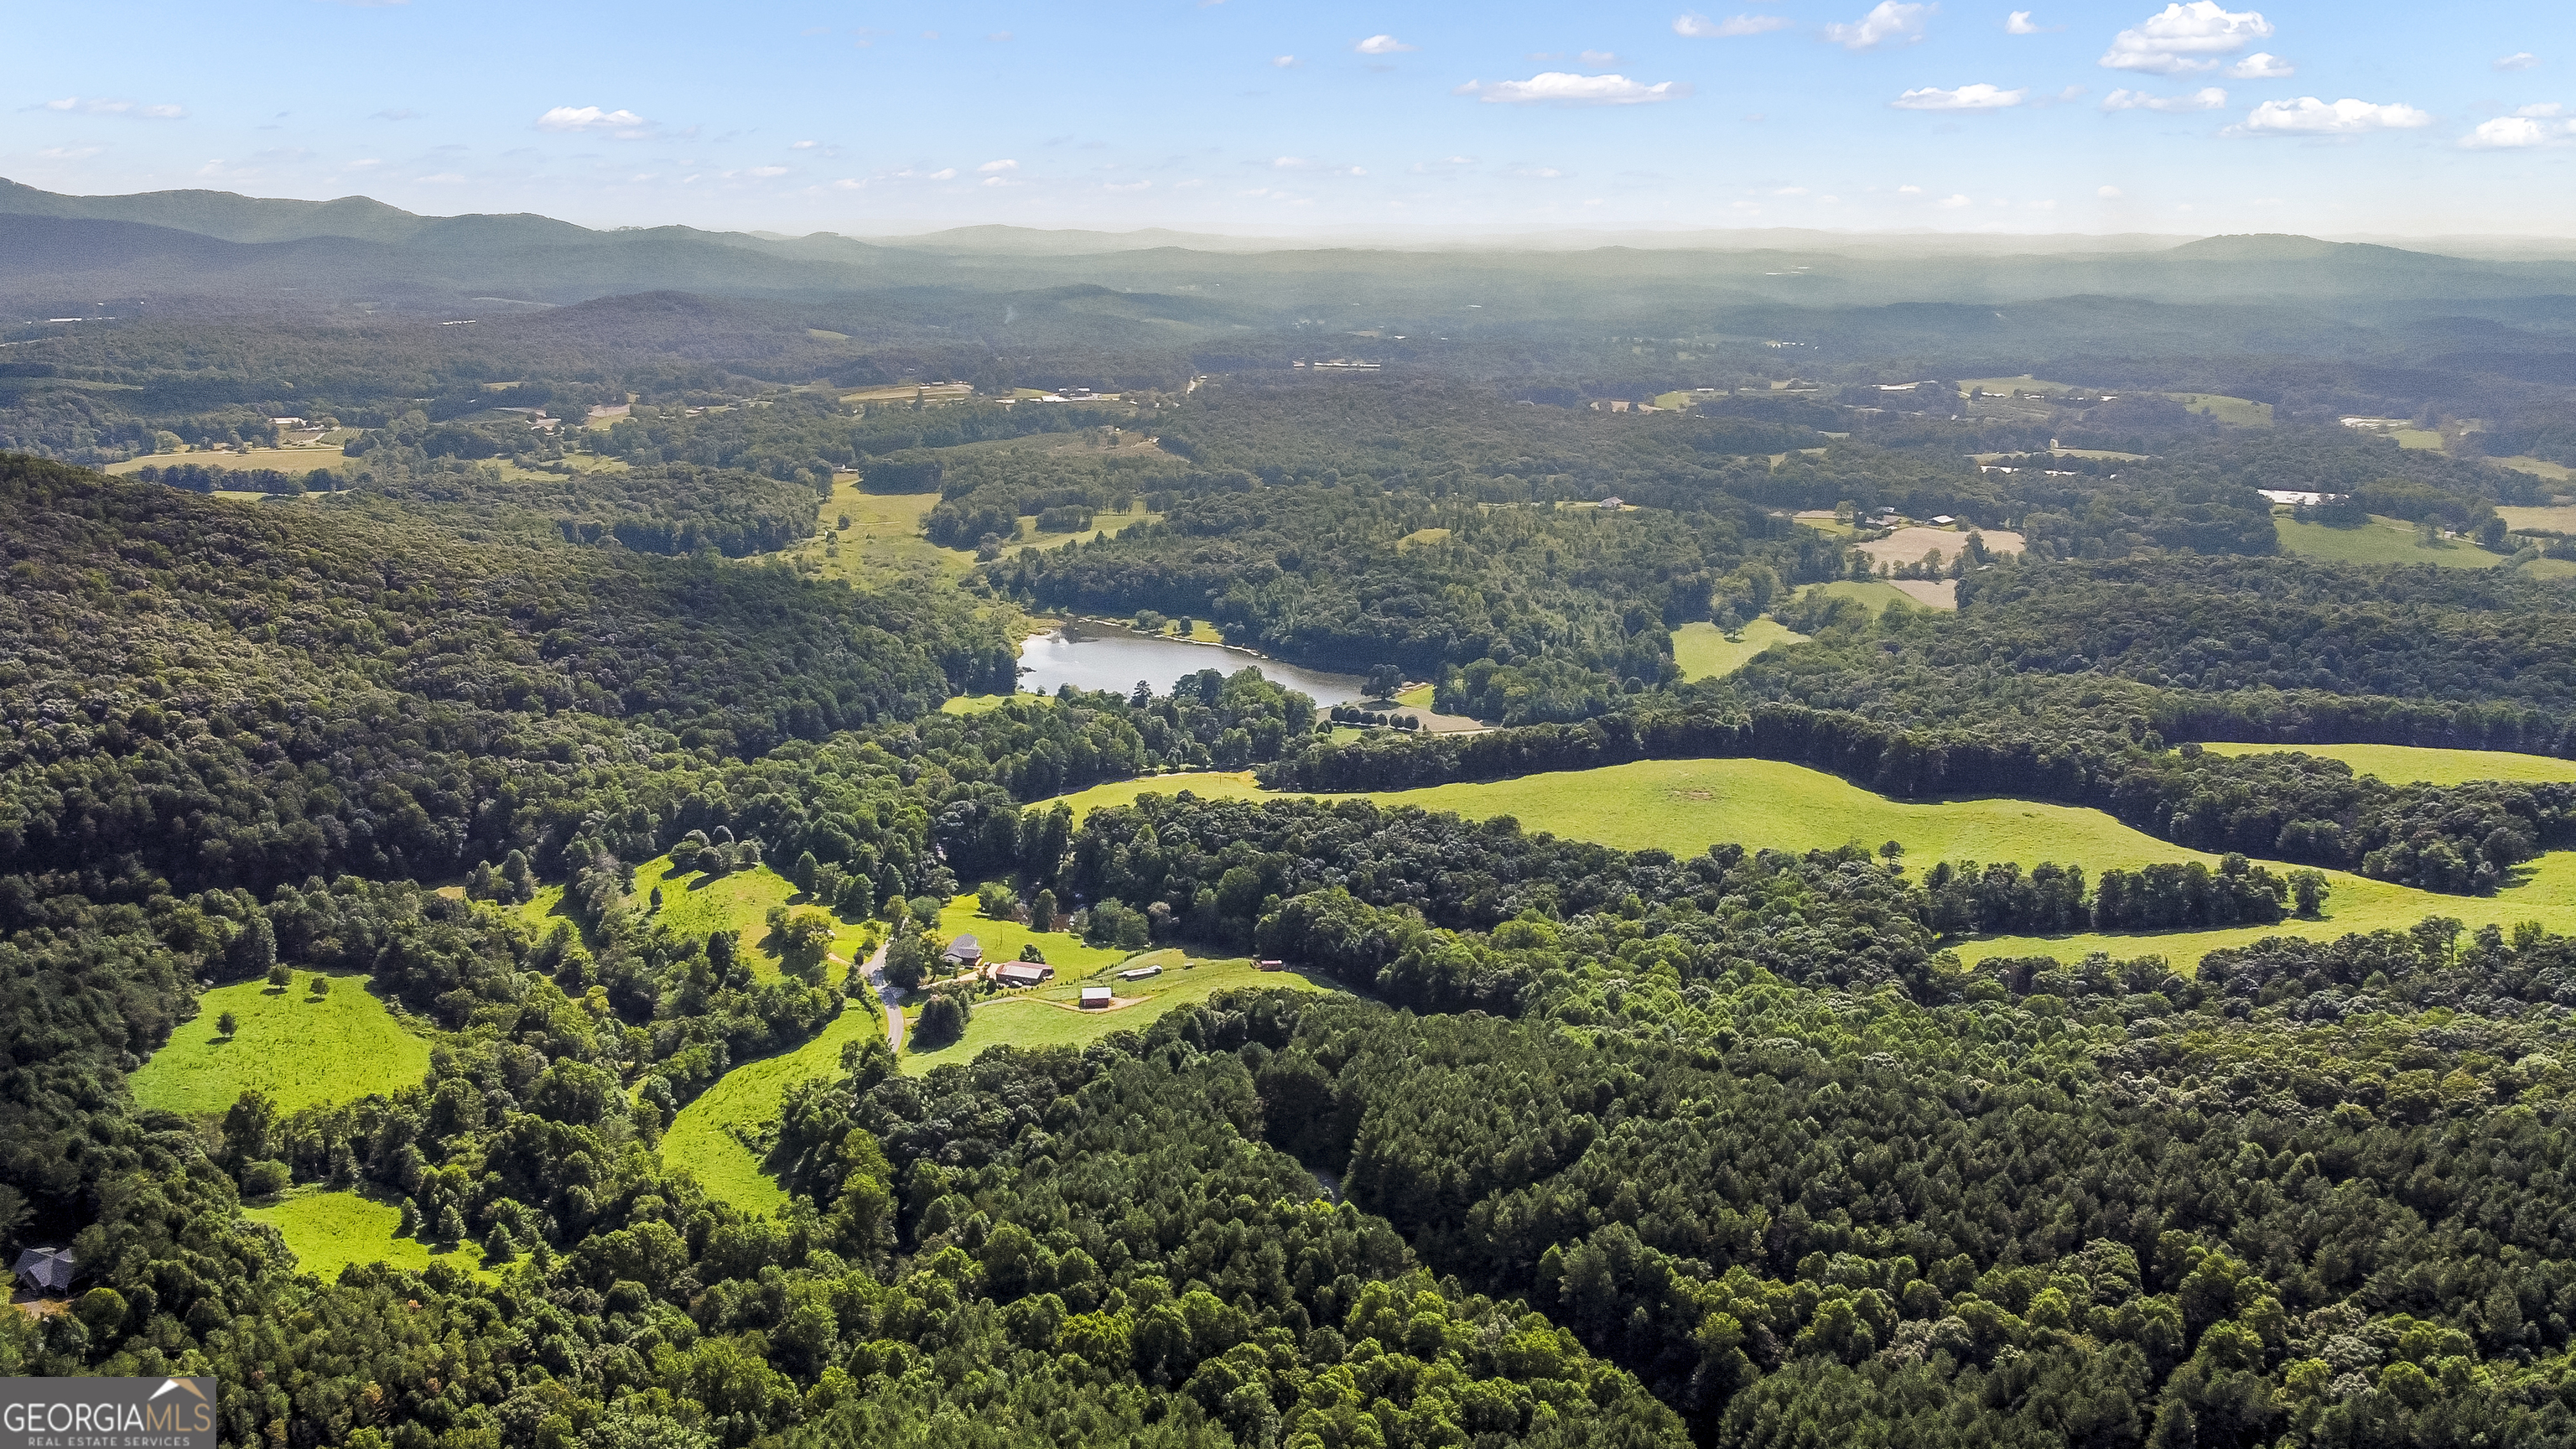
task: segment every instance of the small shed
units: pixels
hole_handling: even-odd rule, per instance
[[[1129,981],[1153,978],[1162,974],[1163,967],[1159,965],[1148,965],[1121,970],[1116,974],[1120,980]]]
[[[1083,1010],[1107,1009],[1112,1005],[1113,999],[1112,987],[1104,986],[1086,986],[1081,988],[1079,1006]]]
[[[1936,515],[1930,521],[1937,526],[1948,526],[1956,521],[1954,517],[1949,515]]]
[[[1261,958],[1256,963],[1256,969],[1264,972],[1277,971],[1285,969],[1285,961],[1274,958]]]
[[[48,1293],[61,1293],[69,1290],[75,1275],[74,1255],[69,1248],[33,1248],[22,1251],[11,1270],[22,1284]]]
[[[960,934],[951,940],[942,954],[943,961],[956,968],[971,969],[979,965],[982,959],[980,944],[976,937],[970,934]]]
[[[1010,987],[1032,987],[1051,979],[1054,975],[1053,968],[1041,963],[1011,962],[996,968],[994,975],[999,984]]]

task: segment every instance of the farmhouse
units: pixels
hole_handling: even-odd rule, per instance
[[[1054,973],[1052,968],[1041,963],[1011,962],[996,968],[993,978],[1001,984],[1010,987],[1032,987],[1051,979]]]
[[[1105,986],[1086,986],[1081,988],[1079,1006],[1085,1010],[1106,1010],[1112,1005],[1113,997],[1112,988]]]
[[[979,941],[972,934],[960,934],[951,941],[942,953],[943,962],[956,969],[973,969],[981,963],[982,955]]]

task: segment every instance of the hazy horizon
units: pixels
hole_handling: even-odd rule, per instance
[[[772,4],[707,16],[642,6],[621,26],[467,0],[352,0],[277,11],[267,22],[172,4],[54,8],[22,16],[1,173],[49,191],[93,195],[195,187],[310,200],[361,194],[418,213],[537,212],[585,224],[891,236],[975,225],[1301,237],[1801,228],[1867,234],[2206,235],[2557,236],[2576,230],[2576,102],[2560,79],[2571,20],[2562,12],[2485,8],[2429,19],[2385,4],[1963,6],[1901,0],[1747,0],[1740,6],[1636,5],[1571,13],[1514,3],[1473,13],[1341,2],[1281,11],[1246,0],[1040,13],[1001,3],[841,15]]]

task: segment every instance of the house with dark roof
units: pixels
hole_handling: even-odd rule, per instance
[[[22,1252],[11,1268],[22,1286],[49,1293],[65,1293],[72,1284],[76,1272],[73,1252],[67,1248],[31,1248]]]
[[[942,954],[942,961],[952,968],[962,970],[970,970],[981,964],[982,954],[978,939],[970,934],[960,934],[951,940]]]

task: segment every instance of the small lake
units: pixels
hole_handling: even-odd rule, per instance
[[[1320,707],[1364,699],[1363,677],[1315,671],[1216,646],[1148,636],[1100,625],[1074,624],[1025,642],[1020,656],[1020,686],[1025,691],[1050,694],[1067,682],[1079,689],[1129,692],[1143,679],[1159,694],[1168,693],[1177,679],[1211,667],[1228,676],[1247,666],[1256,667],[1267,680],[1308,695]]]

